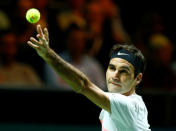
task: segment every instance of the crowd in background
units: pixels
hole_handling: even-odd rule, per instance
[[[0,2],[1,7],[0,8],[0,85],[6,86],[19,87],[39,87],[44,88],[49,86],[50,88],[54,87],[63,90],[71,90],[65,82],[41,59],[33,49],[26,44],[30,37],[36,35],[36,24],[32,24],[27,22],[25,16],[26,11],[30,8],[38,8],[41,14],[41,19],[37,24],[41,24],[43,27],[48,27],[50,38],[50,46],[64,59],[75,66],[82,71],[97,85],[104,90],[108,90],[106,88],[105,71],[108,65],[109,59],[109,51],[114,44],[128,42],[132,43],[143,52],[147,60],[147,65],[142,84],[143,88],[148,88],[170,90],[176,89],[176,62],[174,54],[175,50],[175,44],[168,34],[166,29],[165,20],[161,13],[156,11],[151,11],[144,14],[140,17],[139,23],[133,31],[129,32],[126,25],[132,21],[123,21],[123,15],[120,4],[114,0],[66,0],[68,1],[60,0],[18,0],[12,1]]]

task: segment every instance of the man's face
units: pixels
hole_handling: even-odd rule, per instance
[[[134,77],[134,68],[132,64],[125,60],[120,58],[113,58],[112,60],[111,58],[106,74],[106,79],[108,90],[109,92],[118,93],[122,94],[130,92],[131,90],[135,88],[136,84],[136,81]]]

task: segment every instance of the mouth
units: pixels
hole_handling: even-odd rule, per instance
[[[108,82],[110,83],[117,86],[122,86],[120,84],[113,82]]]

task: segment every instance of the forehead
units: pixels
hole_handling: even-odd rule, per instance
[[[112,58],[109,63],[109,64],[113,65],[117,68],[126,67],[130,69],[130,70],[134,70],[134,66],[126,60],[121,58]]]

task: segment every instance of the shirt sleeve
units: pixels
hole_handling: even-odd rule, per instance
[[[129,127],[133,124],[134,124],[136,114],[135,113],[135,104],[133,104],[132,100],[128,96],[120,95],[122,94],[112,93],[107,93],[110,101],[110,105],[111,111],[110,117],[115,120],[122,124],[124,124],[124,126],[128,126]]]

